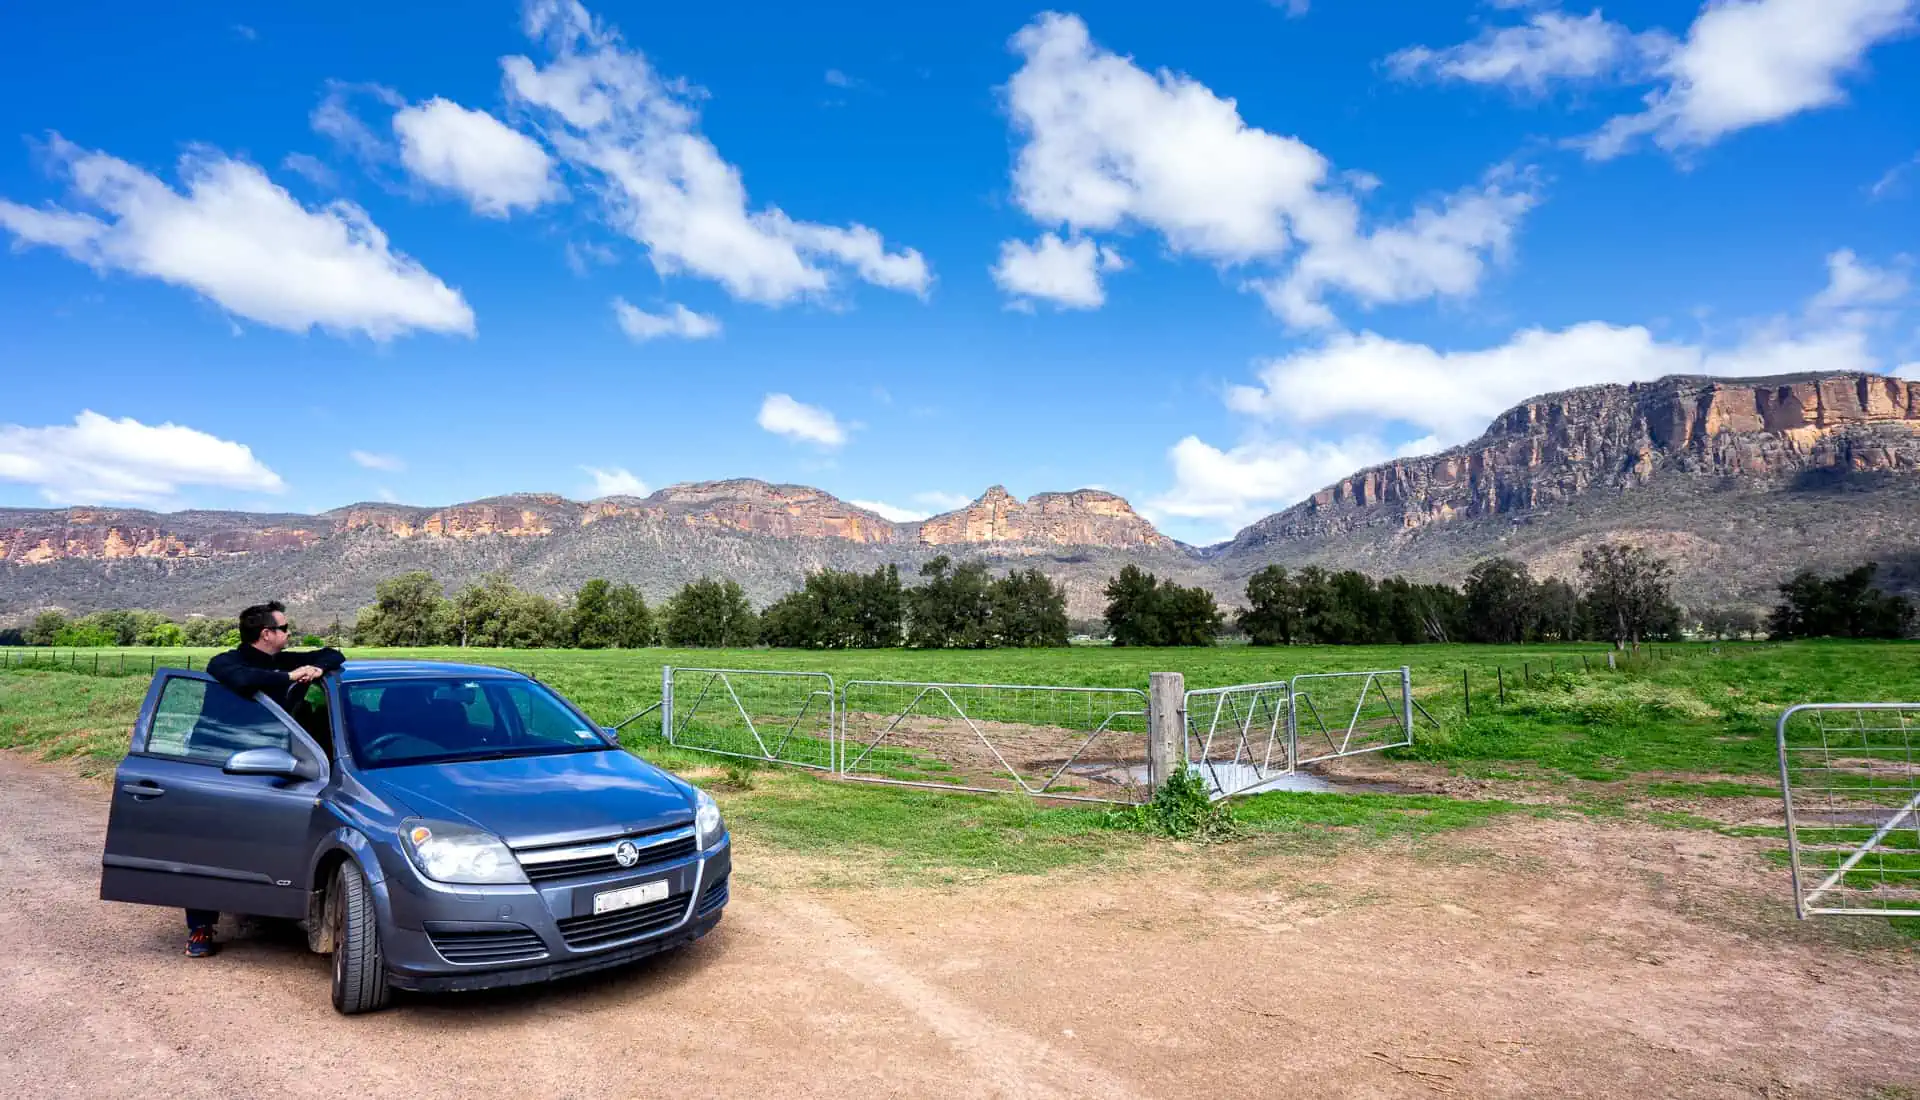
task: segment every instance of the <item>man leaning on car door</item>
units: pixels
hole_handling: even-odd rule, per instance
[[[243,696],[259,693],[285,708],[291,708],[296,690],[343,666],[345,656],[333,647],[298,653],[286,652],[291,628],[283,603],[272,601],[243,608],[238,619],[241,645],[215,656],[207,663],[207,672],[222,685]],[[186,955],[197,958],[210,956],[214,952],[213,929],[219,914],[213,911],[188,909],[186,913],[188,932]]]

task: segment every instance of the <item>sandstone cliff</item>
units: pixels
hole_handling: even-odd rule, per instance
[[[1067,493],[1041,493],[1023,503],[997,484],[967,507],[928,519],[919,525],[918,540],[922,545],[935,546],[1023,543],[1048,546],[1088,546],[1169,549],[1177,545],[1132,510],[1125,499],[1104,491],[1085,489]]]
[[[1436,455],[1397,461],[1363,470],[1317,492],[1306,501],[1242,530],[1230,546],[1237,551],[1283,539],[1321,536],[1381,525],[1407,529],[1464,518],[1522,512],[1561,503],[1597,490],[1626,492],[1661,479],[1741,478],[1751,482],[1780,481],[1815,471],[1855,472],[1920,470],[1920,384],[1880,375],[1843,374],[1758,380],[1671,377],[1644,384],[1589,387],[1533,399],[1502,414],[1479,439]]]
[[[111,560],[123,558],[215,558],[229,555],[304,548],[331,537],[347,535],[413,540],[525,539],[552,536],[597,523],[622,521],[790,540],[829,539],[864,545],[1032,544],[1037,547],[1170,548],[1176,546],[1115,495],[1094,490],[1039,494],[1022,503],[997,486],[970,507],[917,524],[896,524],[815,488],[736,479],[671,485],[645,498],[612,497],[581,503],[550,494],[516,494],[438,508],[363,502],[312,516],[200,512],[163,513],[85,508],[40,510],[0,509],[0,562],[33,565],[63,560]]]
[[[1779,567],[1907,553],[1920,518],[1905,502],[1920,485],[1920,384],[1880,375],[1835,374],[1759,379],[1672,377],[1644,384],[1597,386],[1534,398],[1500,415],[1479,439],[1439,454],[1391,462],[1355,473],[1239,533],[1218,555],[1237,578],[1266,562],[1309,563],[1456,578],[1481,557],[1505,553],[1533,562],[1541,572],[1569,573],[1577,548],[1616,533],[1671,551],[1683,573],[1681,589],[1702,599],[1764,599]]]

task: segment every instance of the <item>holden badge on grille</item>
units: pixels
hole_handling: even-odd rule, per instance
[[[623,840],[615,848],[613,854],[616,861],[622,868],[629,868],[635,866],[639,861],[639,850],[635,844],[630,841]]]

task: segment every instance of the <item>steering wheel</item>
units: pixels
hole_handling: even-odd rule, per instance
[[[382,746],[389,742],[404,739],[416,739],[411,733],[396,732],[385,734],[375,738],[364,746],[363,755],[372,758],[377,758],[382,755]]]

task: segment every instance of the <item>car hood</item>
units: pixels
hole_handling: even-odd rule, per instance
[[[671,777],[625,751],[613,750],[371,769],[361,775],[364,783],[420,816],[465,823],[502,837],[512,848],[554,844],[685,824],[694,818],[690,794]]]

